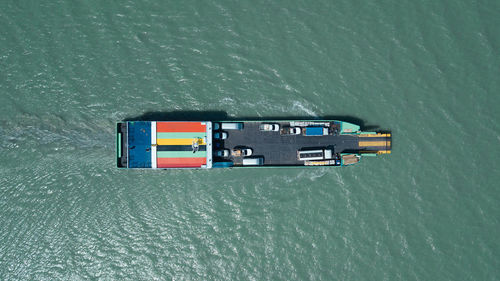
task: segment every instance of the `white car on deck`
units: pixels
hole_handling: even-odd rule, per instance
[[[296,135],[302,134],[301,133],[301,128],[299,127],[291,127],[290,129],[290,133]]]
[[[229,156],[230,155],[230,151],[227,149],[220,149],[215,151],[215,155],[218,157],[224,157],[224,158]]]
[[[274,124],[264,123],[259,126],[260,131],[279,131],[280,127],[280,125],[278,124]]]
[[[250,156],[253,154],[253,150],[250,148],[236,148],[234,149],[233,149],[231,154],[236,157],[241,157],[241,156],[245,157]]]
[[[285,135],[300,135],[301,133],[301,128],[299,127],[284,127],[281,131],[282,134]]]
[[[221,140],[227,139],[228,135],[227,132],[215,132],[214,134],[214,138],[217,139],[223,139]]]

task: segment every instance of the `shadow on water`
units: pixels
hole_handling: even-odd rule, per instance
[[[334,115],[312,116],[297,115],[291,116],[269,116],[263,117],[249,116],[231,117],[224,111],[171,111],[169,112],[147,112],[139,116],[126,117],[123,121],[205,121],[203,120],[212,121],[225,121],[248,120],[254,120],[258,121],[267,120],[275,120],[279,121],[284,120],[335,120],[347,122],[354,124],[359,125],[363,131],[377,130],[380,126],[370,125],[366,124],[365,120],[353,116],[345,115]],[[391,132],[387,130],[383,132]]]

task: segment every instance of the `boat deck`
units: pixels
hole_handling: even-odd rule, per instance
[[[151,168],[155,169],[182,168],[218,168],[248,165],[279,166],[332,166],[351,165],[358,162],[362,155],[386,154],[391,152],[391,133],[362,132],[359,126],[351,123],[333,120],[313,120],[295,121],[221,121],[217,122],[201,121],[130,121],[117,123],[117,166],[121,168]],[[259,158],[253,160],[243,161],[249,157],[236,156],[231,153],[225,157],[216,155],[227,155],[227,152],[221,153],[222,149],[231,151],[237,148],[252,148],[251,158]],[[261,124],[269,124],[268,128],[271,129],[273,123],[279,125],[280,131],[260,131]],[[221,140],[214,137],[226,134],[228,138]],[[303,160],[298,159],[298,151],[303,151],[301,155]],[[301,133],[295,135],[289,132]]]
[[[359,151],[359,136],[347,134],[341,135],[310,136],[298,135],[283,135],[279,132],[269,131],[262,131],[258,128],[261,124],[270,122],[244,122],[244,127],[240,130],[224,130],[228,133],[228,138],[224,140],[214,140],[214,149],[227,149],[231,150],[238,147],[248,147],[253,149],[252,157],[264,156],[264,166],[303,166],[304,162],[297,159],[297,150],[320,148],[329,148],[334,150],[334,153],[355,152]],[[215,157],[214,161],[232,160],[235,166],[241,165],[242,157],[230,156],[226,158],[221,158]],[[279,124],[281,128],[290,126],[290,122],[271,122],[274,124]]]

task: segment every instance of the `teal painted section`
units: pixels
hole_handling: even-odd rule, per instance
[[[342,122],[341,134],[342,133],[358,133],[356,132],[360,131],[360,126],[346,122]]]
[[[215,168],[230,168],[234,166],[233,162],[227,161],[225,162],[214,162],[212,167]]]
[[[178,139],[197,138],[204,138],[206,135],[206,133],[186,132],[179,132],[171,133],[157,132],[157,139]]]

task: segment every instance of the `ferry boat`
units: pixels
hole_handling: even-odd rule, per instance
[[[129,121],[117,123],[117,167],[122,168],[172,169],[201,169],[243,167],[286,167],[309,166],[348,166],[358,163],[363,156],[373,156],[391,153],[391,133],[363,132],[358,125],[347,122],[334,120],[301,120],[269,121]]]

